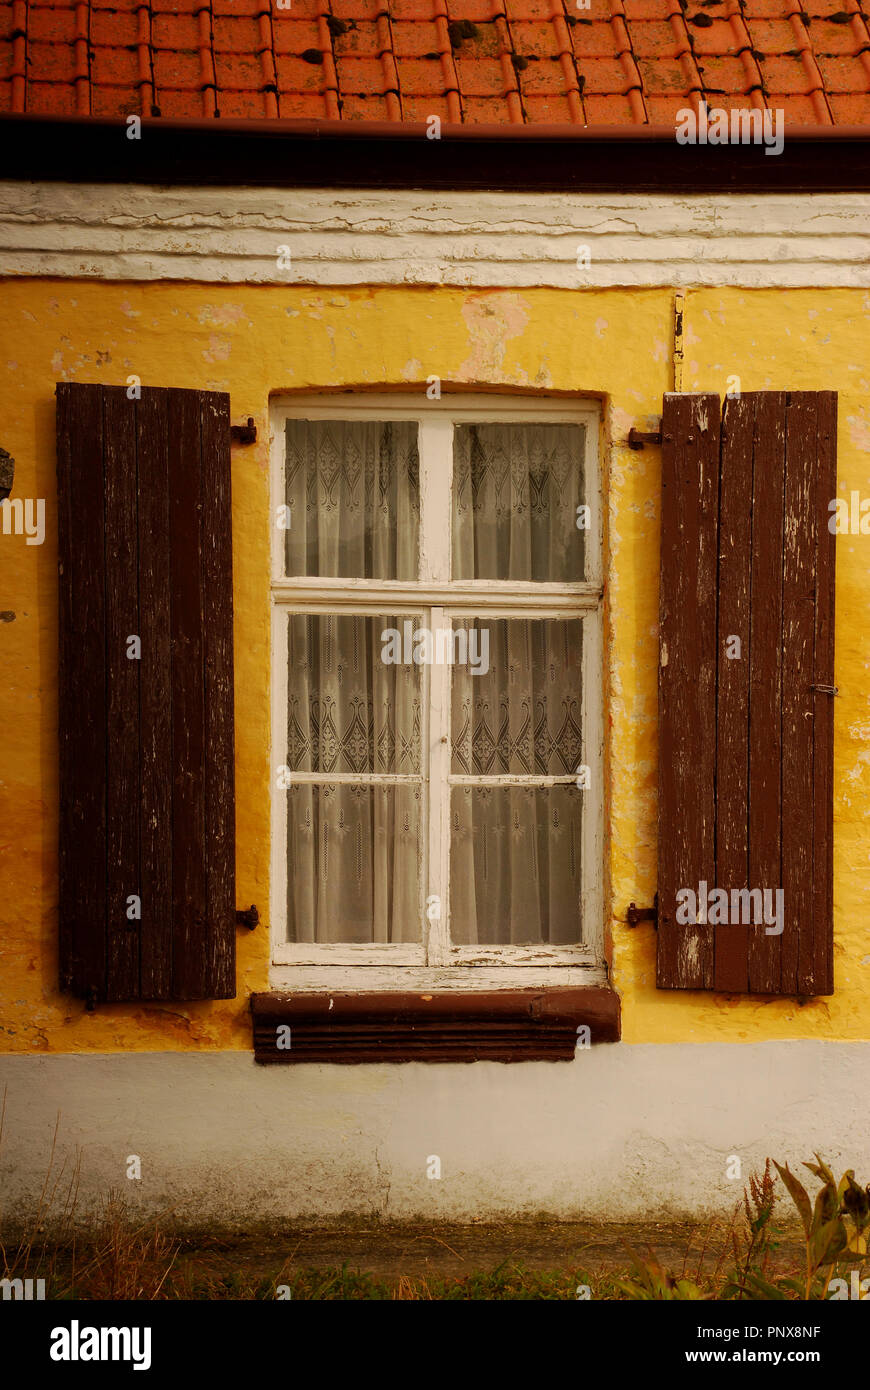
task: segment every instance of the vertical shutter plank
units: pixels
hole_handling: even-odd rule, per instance
[[[106,538],[106,647],[107,737],[111,755],[107,760],[107,855],[108,859],[107,942],[108,960],[106,994],[107,1000],[126,1000],[139,994],[139,921],[127,919],[127,899],[131,895],[141,896],[139,865],[139,806],[140,800],[139,693],[140,660],[127,658],[127,638],[140,633],[138,594],[137,475],[135,415],[123,387],[103,389]]]
[[[59,383],[57,401],[60,596],[59,713],[60,825],[60,878],[59,905],[62,984],[83,996],[92,991],[104,998],[106,983],[106,682],[105,535],[102,394],[100,386]]]
[[[171,694],[168,425],[167,392],[144,387],[137,411],[139,475],[139,576],[142,648],[141,677],[141,786],[140,825],[142,904],[141,943],[141,992],[144,999],[168,999],[172,997],[172,838],[171,779],[167,772],[172,747]]]
[[[750,588],[752,541],[752,476],[756,396],[746,395],[725,401],[721,446],[718,625],[716,886],[728,890],[748,887],[749,779],[748,750],[749,726],[750,622]],[[732,924],[715,926],[715,989],[743,993],[748,989],[748,959],[749,927]],[[727,657],[728,640],[732,635],[740,638],[741,654],[736,658]]]
[[[233,997],[235,990],[234,746],[233,733],[233,613],[230,463],[230,422],[227,396],[216,393],[203,393],[201,401],[203,480],[202,542],[207,778],[205,792],[207,876],[207,938],[208,968],[214,997]]]
[[[662,580],[660,610],[659,729],[659,927],[656,980],[663,987],[710,988],[713,980],[713,939],[709,925],[684,925],[676,922],[676,896],[680,889],[698,890],[702,880],[712,887],[715,875],[716,635],[716,589],[718,534],[719,400],[713,393],[695,396],[665,395],[662,425]]]
[[[831,926],[833,915],[833,789],[834,699],[830,691],[815,690],[813,698],[814,716],[813,776],[814,848],[813,916],[813,960],[807,975],[801,962],[798,987],[804,993],[829,994],[833,992],[833,940]],[[818,397],[817,467],[815,508],[817,529],[814,664],[814,685],[834,686],[835,535],[828,527],[829,503],[837,494],[836,444],[837,440],[837,395],[832,392],[819,392]]]
[[[781,813],[782,583],[785,428],[785,393],[767,392],[758,394],[753,477],[752,592],[750,671],[749,802],[750,807],[749,888],[780,885],[781,881]],[[761,927],[751,928],[749,950],[749,981],[752,992],[777,992],[780,987],[781,944],[778,936],[768,936]]]
[[[781,992],[798,994],[799,966],[805,978],[813,971],[813,696],[812,692],[815,625],[815,604],[817,405],[814,393],[796,392],[789,395],[786,417],[783,583],[782,784],[782,879],[785,925],[781,938]]]
[[[206,967],[202,945],[206,933],[205,816],[205,739],[203,669],[203,616],[201,522],[202,515],[201,434],[199,398],[189,391],[171,390],[168,396],[171,606],[172,776],[173,940],[174,944],[173,991],[176,997],[199,998],[205,993]]]

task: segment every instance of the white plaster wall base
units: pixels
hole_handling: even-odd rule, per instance
[[[788,1041],[740,1045],[604,1045],[582,1052],[572,1063],[260,1067],[241,1053],[6,1056],[0,1064],[0,1087],[9,1086],[0,1165],[0,1200],[4,1230],[34,1213],[59,1116],[58,1160],[70,1166],[81,1149],[80,1213],[85,1217],[113,1187],[127,1197],[134,1214],[172,1210],[180,1224],[237,1229],[301,1218],[322,1220],[350,1213],[400,1220],[551,1216],[560,1219],[700,1217],[732,1210],[743,1184],[725,1177],[729,1155],[741,1157],[744,1178],[769,1156],[796,1164],[818,1150],[838,1170],[851,1165],[860,1181],[870,1181],[870,1137],[860,1100],[870,1086],[870,1044]],[[127,1158],[136,1153],[142,1161],[142,1181],[126,1179]],[[426,1177],[431,1155],[441,1158],[441,1180]]]

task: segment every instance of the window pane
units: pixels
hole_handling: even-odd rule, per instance
[[[582,758],[582,620],[492,619],[454,622],[454,629],[466,631],[466,649],[462,647],[457,631],[453,639],[452,710],[452,773],[470,775],[558,775],[576,772]]]
[[[421,766],[421,666],[384,660],[395,651],[396,643],[388,641],[390,633],[402,634],[404,618],[331,614],[325,615],[297,614],[289,616],[288,651],[288,743],[287,764],[291,771],[335,773],[418,773]]]
[[[387,422],[316,420],[287,420],[286,425],[286,575],[415,580],[418,576],[419,488],[418,429],[416,422]]]
[[[419,870],[421,847],[422,785],[405,783],[393,785],[291,785],[288,793],[288,941],[319,943],[412,943],[421,940],[422,912]]]
[[[577,944],[581,939],[581,836],[584,793],[573,785],[548,787],[453,786],[451,796],[450,890],[451,939],[455,945],[510,944]]]
[[[578,529],[578,507],[588,502],[583,494],[584,426],[567,424],[496,423],[456,425],[454,436],[452,571],[453,579],[487,579],[548,582],[582,581],[585,574],[585,529]]]

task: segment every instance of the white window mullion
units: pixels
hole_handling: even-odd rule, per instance
[[[450,554],[452,509],[453,423],[449,418],[435,415],[421,420],[419,432],[420,480],[420,503],[421,507],[419,572],[420,582],[447,582],[450,577]]]
[[[286,776],[289,783],[300,785],[379,785],[418,784],[423,780],[420,774],[364,773],[346,773],[329,771],[303,772],[292,771]]]
[[[599,587],[603,583],[602,568],[603,536],[603,510],[604,502],[599,476],[599,420],[593,417],[586,421],[586,448],[584,464],[584,501],[591,509],[591,525],[586,534],[586,553],[585,582]]]
[[[449,730],[450,673],[448,665],[432,664],[428,669],[429,688],[428,779],[428,846],[424,900],[426,905],[425,942],[427,965],[442,966],[449,964],[449,777],[450,765]],[[450,577],[453,447],[453,421],[435,414],[421,419],[419,432],[421,521],[420,530],[420,583],[446,583]],[[436,633],[446,622],[444,608],[438,604],[429,610],[429,628]]]
[[[489,775],[479,774],[451,774],[449,780],[451,785],[462,786],[487,786],[548,787],[563,785],[575,785],[576,775],[496,774]]]
[[[449,868],[450,790],[449,785],[450,763],[450,668],[448,663],[434,663],[429,667],[430,687],[429,766],[429,816],[426,955],[427,965],[441,966],[449,964]],[[443,608],[435,607],[430,610],[430,623],[433,633],[448,625],[448,619]]]

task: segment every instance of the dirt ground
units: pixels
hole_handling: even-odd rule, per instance
[[[491,1271],[506,1261],[537,1270],[585,1269],[594,1274],[627,1269],[631,1262],[627,1245],[645,1256],[650,1246],[663,1265],[678,1273],[689,1249],[687,1270],[696,1270],[704,1241],[704,1230],[687,1223],[630,1224],[544,1223],[374,1225],[364,1228],[355,1223],[344,1227],[290,1229],[282,1234],[183,1240],[184,1255],[203,1258],[215,1272],[222,1266],[251,1275],[265,1274],[286,1263],[287,1270],[349,1266],[382,1278],[432,1274],[459,1277],[478,1271]],[[795,1233],[782,1239],[776,1263],[792,1263],[801,1258],[802,1244]],[[711,1269],[723,1245],[722,1232],[711,1233],[704,1268]]]

